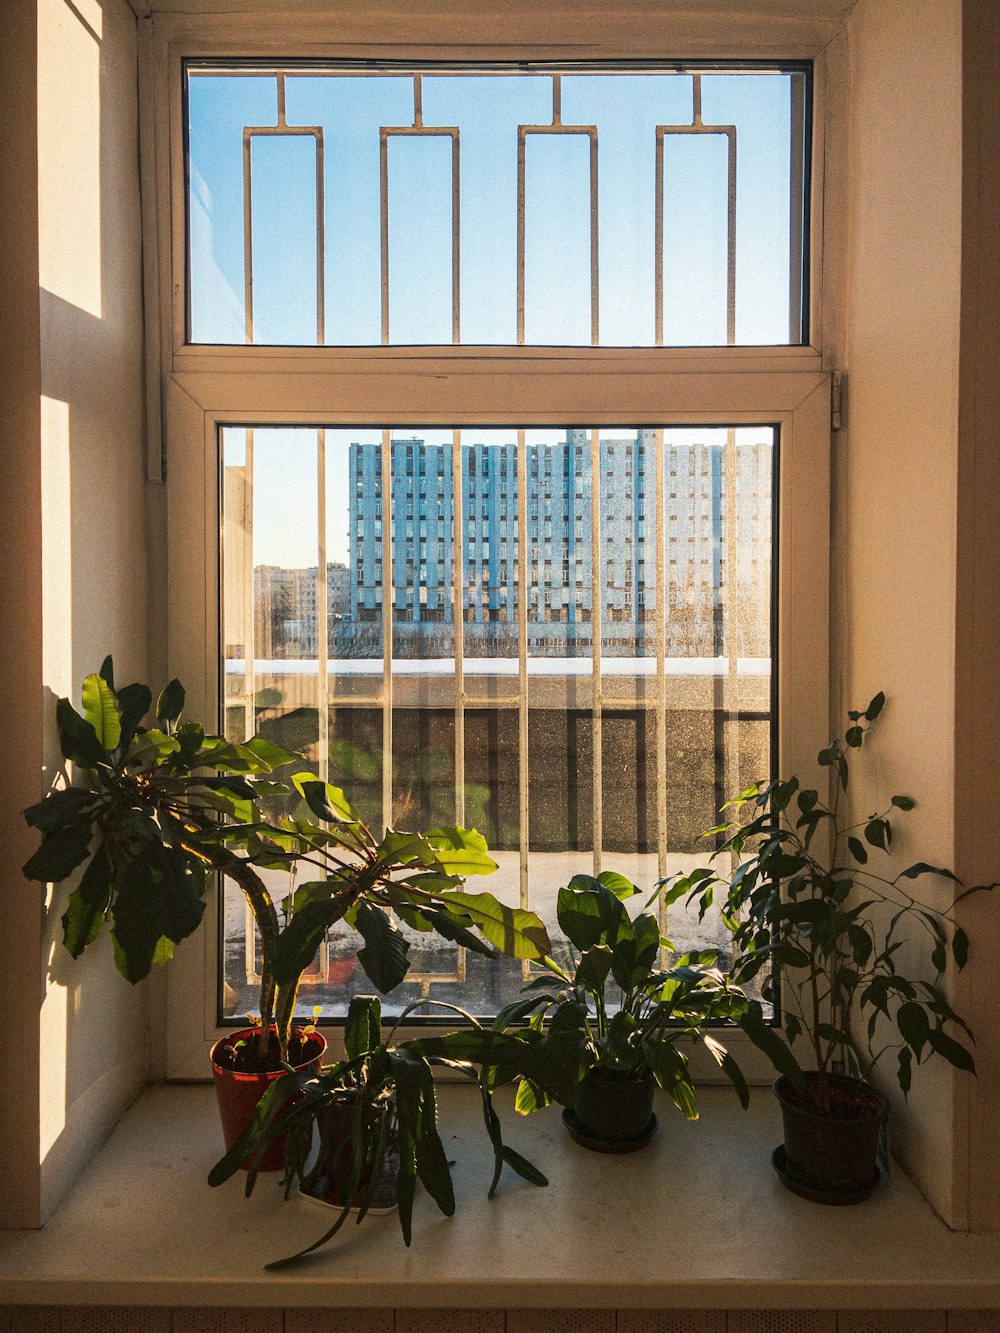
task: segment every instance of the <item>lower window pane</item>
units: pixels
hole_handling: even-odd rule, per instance
[[[773,515],[777,441],[774,428],[708,427],[419,429],[226,427],[221,432],[224,728],[234,740],[258,732],[304,754],[308,768],[344,789],[366,824],[413,830],[456,822],[483,832],[500,869],[473,885],[540,912],[561,955],[556,893],[575,874],[618,869],[649,894],[659,878],[706,863],[714,847],[700,835],[715,823],[723,800],[772,770]],[[411,934],[411,975],[384,1002],[389,1014],[421,996],[448,1000],[487,1016],[516,995],[525,976],[521,963],[460,952],[436,936]],[[354,956],[359,939],[345,928],[332,932],[299,995],[303,1010],[341,1018],[351,995],[374,989]],[[239,891],[227,884],[223,906],[224,951],[220,1006],[223,1020],[238,1020],[255,1002],[257,952]],[[727,944],[716,914],[700,920],[678,903],[662,923],[677,950]],[[289,891],[287,877],[272,873],[268,883],[277,902]]]

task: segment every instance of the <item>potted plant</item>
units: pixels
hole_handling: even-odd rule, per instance
[[[630,919],[623,902],[641,891],[621,874],[603,871],[599,876],[577,875],[557,896],[558,922],[578,957],[571,972],[548,957],[543,961],[548,973],[528,983],[525,997],[504,1009],[496,1021],[500,1030],[527,1019],[535,1030],[567,1031],[576,1026],[581,1038],[575,1050],[576,1078],[570,1082],[563,1118],[574,1140],[596,1151],[622,1153],[636,1150],[648,1143],[658,1124],[652,1106],[655,1085],[661,1087],[689,1120],[698,1118],[697,1099],[683,1045],[703,1044],[733,1084],[744,1107],[749,1101],[748,1087],[734,1059],[707,1026],[738,1020],[745,1008],[745,997],[715,966],[718,954],[713,949],[678,957],[668,968],[661,964],[661,949],[673,947],[661,937],[656,917],[644,912]],[[553,1099],[527,1071],[519,1085],[516,1107],[526,1114]]]
[[[342,918],[363,937],[358,959],[377,988],[385,993],[405,978],[410,946],[390,915],[490,956],[499,950],[538,959],[550,948],[544,926],[534,913],[506,907],[489,894],[462,892],[465,876],[494,871],[483,837],[473,830],[446,828],[417,833],[387,830],[379,840],[356,818],[342,791],[303,769],[278,782],[271,774],[303,763],[303,757],[258,736],[240,745],[181,719],[185,695],[175,679],[160,693],[156,707],[157,726],[142,726],[153,696],[145,684],[115,689],[110,657],[83,685],[83,716],[62,698],[56,710],[63,753],[87,779],[87,786],[62,786],[25,812],[28,823],[42,831],[42,844],[23,869],[28,878],[58,883],[85,866],[63,919],[65,945],[75,957],[99,935],[105,919],[110,921],[118,970],[133,984],[148,974],[153,962],[164,962],[201,921],[208,874],[218,872],[240,885],[253,913],[261,944],[260,1022],[220,1040],[213,1049],[212,1062],[227,1144],[232,1144],[264,1089],[291,1064],[315,1068],[326,1045],[318,1033],[293,1023],[299,983],[329,928]],[[315,874],[277,906],[260,875],[263,869],[299,870],[305,866]],[[260,815],[262,800],[293,802],[291,811],[270,822]],[[280,1167],[280,1154],[272,1153],[267,1165]]]
[[[336,1209],[337,1216],[323,1237],[294,1255],[268,1264],[268,1268],[282,1267],[326,1244],[340,1229],[353,1209],[359,1223],[368,1212],[397,1208],[405,1245],[411,1245],[413,1195],[419,1179],[445,1216],[454,1215],[455,1200],[449,1163],[438,1131],[438,1108],[431,1066],[446,1065],[479,1083],[486,1128],[494,1149],[494,1173],[488,1194],[493,1198],[505,1163],[533,1185],[548,1184],[542,1172],[504,1143],[489,1084],[480,1078],[469,1055],[518,1058],[519,1036],[488,1031],[470,1015],[442,1002],[422,1001],[405,1009],[384,1041],[381,1032],[381,1007],[377,997],[353,997],[345,1029],[345,1059],[317,1072],[288,1071],[266,1092],[237,1141],[210,1173],[209,1184],[219,1186],[247,1163],[246,1194],[252,1193],[261,1161],[278,1144],[284,1143],[285,1198],[296,1184],[301,1194]],[[393,1045],[394,1033],[410,1012],[424,1003],[458,1013],[470,1025],[463,1032]]]
[[[886,701],[879,692],[864,710],[850,710],[847,732],[819,752],[818,765],[832,770],[833,795],[829,803],[797,778],[752,785],[727,805],[738,817],[707,832],[719,844],[711,859],[736,863],[731,873],[705,867],[669,882],[667,902],[686,896],[700,901],[703,914],[723,891],[722,918],[732,933],[735,949],[734,980],[744,986],[763,976],[762,996],[777,1012],[779,992],[784,1012],[782,1027],[770,1025],[759,1002],[751,1002],[739,1022],[781,1075],[773,1086],[784,1116],[785,1142],[774,1153],[774,1165],[787,1188],[823,1203],[853,1203],[869,1196],[880,1178],[876,1154],[888,1107],[885,1097],[866,1081],[881,1059],[895,1057],[895,1077],[904,1096],[909,1092],[913,1066],[937,1054],[956,1068],[974,1072],[970,1029],[951,1006],[941,982],[951,963],[960,969],[967,961],[968,939],[951,912],[918,900],[908,887],[923,876],[960,883],[951,871],[919,861],[897,872],[880,874],[875,864],[891,850],[894,818],[915,808],[912,797],[895,794],[882,810],[853,823],[842,811],[853,759],[863,746]],[[810,1069],[804,1070],[792,1050],[801,1039],[808,1048]],[[954,903],[997,885],[978,885],[959,892]]]

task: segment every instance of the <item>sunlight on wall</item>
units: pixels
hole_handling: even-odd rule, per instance
[[[72,588],[71,491],[69,409],[67,403],[43,395],[41,401],[43,552],[43,681],[57,697],[73,695],[72,632]],[[61,765],[61,759],[53,755],[52,760],[56,768]]]
[[[40,1019],[41,1037],[41,1077],[39,1161],[44,1163],[50,1151],[61,1135],[66,1126],[67,1035],[69,1024],[69,990],[61,985],[48,985],[42,1006]],[[63,947],[58,941],[52,941],[50,954]]]
[[[101,194],[100,161],[100,42],[102,31],[102,10],[97,0],[39,0],[38,13],[40,63],[38,74],[39,237],[40,284],[46,291],[95,316],[102,315]]]
[[[41,401],[43,546],[42,561],[43,639],[43,682],[55,697],[72,696],[72,568],[69,404],[43,395]],[[66,1049],[68,1022],[68,991],[61,985],[48,985],[42,1006],[40,1158],[43,1162],[64,1129],[66,1116]],[[53,728],[46,731],[46,766],[50,773],[62,764]]]

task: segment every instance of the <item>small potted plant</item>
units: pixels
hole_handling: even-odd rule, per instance
[[[83,686],[83,716],[62,698],[56,710],[63,754],[86,779],[87,786],[62,786],[25,812],[28,823],[42,831],[42,844],[23,869],[28,878],[58,883],[85,867],[63,918],[65,946],[77,957],[110,920],[118,970],[134,984],[200,924],[209,873],[224,874],[241,887],[253,914],[261,943],[260,1020],[254,1027],[223,1037],[211,1051],[227,1147],[233,1143],[263,1090],[290,1065],[316,1069],[326,1045],[319,1033],[293,1023],[300,980],[329,928],[343,918],[364,940],[357,958],[379,991],[389,991],[407,975],[409,944],[390,913],[422,931],[431,930],[480,953],[511,952],[519,957],[541,958],[550,946],[543,925],[534,913],[506,907],[488,893],[463,893],[464,877],[495,870],[483,837],[473,830],[446,828],[420,833],[387,830],[379,840],[356,818],[342,791],[302,769],[283,781],[272,776],[303,763],[303,757],[258,736],[240,745],[181,719],[185,695],[178,681],[172,680],[157,698],[155,727],[142,726],[153,700],[150,689],[140,683],[115,690],[111,658]],[[261,869],[313,870],[314,875],[277,906],[261,877]],[[261,816],[261,800],[292,803],[292,812],[270,822]],[[280,1152],[273,1152],[264,1166],[280,1167]]]
[[[960,883],[951,871],[919,861],[897,872],[880,874],[875,865],[891,848],[894,818],[915,808],[912,797],[897,794],[880,810],[853,824],[842,812],[853,758],[864,744],[886,701],[879,692],[864,710],[850,710],[847,732],[819,752],[818,765],[832,770],[834,793],[829,803],[796,777],[751,786],[727,805],[738,817],[707,832],[719,844],[711,859],[736,865],[730,874],[705,867],[669,882],[666,900],[698,899],[704,913],[722,890],[722,918],[734,936],[734,980],[744,986],[763,976],[762,998],[777,1010],[779,992],[784,1013],[781,1027],[769,1023],[759,1002],[751,1002],[739,1022],[781,1075],[773,1086],[783,1113],[785,1140],[772,1159],[787,1188],[822,1203],[853,1203],[868,1197],[880,1179],[876,1155],[889,1104],[866,1080],[882,1059],[893,1057],[895,1077],[904,1095],[909,1092],[913,1066],[937,1055],[959,1069],[975,1072],[968,1026],[949,1004],[942,982],[950,963],[961,969],[967,959],[968,939],[951,912],[918,900],[909,886],[925,876]],[[792,1049],[802,1039],[812,1067],[804,1071]],[[995,886],[979,885],[961,891],[953,901]]]
[[[673,947],[661,937],[656,917],[644,912],[630,919],[623,902],[641,891],[621,874],[603,871],[597,878],[580,874],[558,893],[558,922],[578,956],[571,972],[546,957],[547,972],[526,985],[527,996],[504,1009],[496,1021],[500,1030],[527,1019],[534,1029],[556,1032],[577,1026],[582,1037],[575,1050],[577,1068],[563,1116],[570,1133],[581,1145],[602,1152],[625,1153],[646,1145],[658,1126],[653,1110],[654,1087],[660,1086],[688,1119],[698,1119],[697,1101],[684,1045],[703,1044],[733,1084],[744,1107],[750,1095],[740,1069],[719,1038],[705,1028],[739,1019],[745,1008],[745,997],[715,966],[718,954],[713,949],[680,956],[667,968],[661,964],[661,950]],[[530,1074],[524,1074],[518,1090],[516,1107],[526,1113],[553,1100]]]
[[[537,1185],[548,1184],[542,1172],[504,1143],[489,1084],[481,1079],[468,1055],[517,1058],[518,1037],[489,1031],[463,1011],[439,1002],[420,1001],[404,1010],[384,1041],[381,1032],[381,1007],[377,997],[353,997],[345,1029],[345,1059],[317,1072],[288,1071],[266,1092],[237,1141],[210,1173],[209,1183],[217,1187],[247,1164],[246,1194],[252,1193],[261,1161],[276,1145],[284,1144],[285,1198],[296,1184],[302,1195],[333,1208],[338,1216],[318,1241],[293,1255],[266,1265],[274,1269],[289,1264],[329,1242],[354,1210],[359,1223],[367,1213],[397,1209],[404,1242],[409,1247],[412,1236],[412,1207],[418,1179],[445,1216],[454,1215],[455,1201],[449,1162],[440,1137],[432,1065],[447,1065],[479,1083],[487,1132],[494,1148],[494,1173],[488,1196],[494,1196],[505,1162],[521,1177]],[[458,1033],[393,1045],[395,1031],[411,1010],[427,1003],[458,1013],[469,1027]]]

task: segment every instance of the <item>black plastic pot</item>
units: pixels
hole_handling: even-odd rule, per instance
[[[365,1107],[366,1135],[369,1149],[352,1198],[347,1197],[353,1174],[353,1138],[355,1119],[355,1103],[349,1097],[341,1101],[328,1103],[319,1113],[320,1145],[316,1163],[300,1190],[309,1198],[338,1207],[359,1205],[367,1194],[374,1169],[374,1147],[376,1135],[373,1124],[373,1111]],[[399,1158],[391,1139],[372,1198],[369,1211],[376,1213],[394,1210],[398,1202],[397,1181]]]
[[[639,1074],[596,1066],[588,1070],[578,1086],[575,1105],[562,1116],[574,1140],[593,1150],[612,1153],[632,1152],[648,1143],[658,1124],[652,1108],[655,1082],[651,1073]]]
[[[876,1159],[880,1135],[889,1110],[887,1100],[870,1085],[841,1075],[828,1075],[830,1112],[820,1112],[808,1097],[796,1092],[787,1078],[781,1076],[772,1087],[781,1107],[784,1129],[784,1145],[774,1153],[774,1166],[785,1185],[794,1192],[818,1202],[840,1204],[859,1202],[869,1197],[881,1178]],[[805,1075],[810,1089],[814,1088],[818,1075],[812,1073]]]

